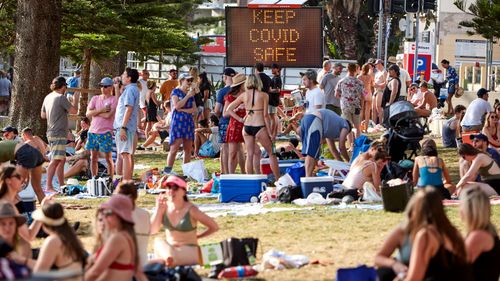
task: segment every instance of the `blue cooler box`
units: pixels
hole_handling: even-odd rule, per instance
[[[303,163],[305,161],[298,159],[292,159],[290,160],[279,160],[278,163],[281,176],[282,175],[286,174],[286,170],[290,167],[294,165],[294,164],[298,162],[302,162]]]
[[[262,191],[266,190],[267,184],[267,175],[254,175],[232,174],[226,175],[220,175],[220,194],[219,201],[224,203],[231,202],[250,202],[252,196],[258,197]]]
[[[322,177],[300,177],[301,183],[301,187],[304,198],[306,198],[311,193],[317,193],[321,194],[325,199],[329,193],[333,191],[333,177],[329,176]]]

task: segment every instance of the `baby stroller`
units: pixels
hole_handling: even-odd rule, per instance
[[[416,156],[420,148],[420,143],[419,143],[428,132],[427,122],[427,118],[419,117],[416,112],[412,104],[406,101],[400,101],[391,105],[389,109],[389,116],[386,125],[389,129],[385,136],[387,139],[387,150],[391,156],[391,160],[397,163],[402,160],[407,159],[411,159]]]

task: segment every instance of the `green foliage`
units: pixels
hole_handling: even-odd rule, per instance
[[[0,0],[0,49],[8,52],[9,53],[13,53],[14,49],[13,46],[15,35],[14,31],[15,19],[15,14],[16,0]]]
[[[466,32],[471,35],[476,34],[482,35],[484,38],[494,40],[500,38],[500,0],[475,0],[467,9],[467,1],[463,0],[455,0],[454,4],[462,11],[474,17],[470,20],[461,21],[459,25],[472,29]]]

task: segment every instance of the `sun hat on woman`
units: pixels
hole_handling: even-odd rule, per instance
[[[132,200],[128,196],[121,194],[113,194],[108,201],[100,205],[100,209],[108,209],[110,210],[119,217],[125,221],[134,224],[134,221],[132,217],[133,205]]]

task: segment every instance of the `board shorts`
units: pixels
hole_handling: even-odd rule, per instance
[[[44,165],[42,164],[46,161],[45,160],[43,156],[39,150],[28,144],[24,144],[16,151],[15,156],[16,164],[21,166],[27,169],[32,169],[39,166]]]
[[[63,137],[46,137],[48,138],[48,142],[50,149],[50,159],[53,160],[61,160],[65,159],[66,155],[66,151],[67,137],[65,136]]]
[[[111,132],[109,132],[102,134],[98,134],[88,132],[88,139],[86,143],[85,148],[86,150],[97,151],[104,153],[107,153],[112,152],[113,146],[113,136]]]
[[[319,159],[321,152],[321,141],[323,137],[323,131],[322,120],[318,117],[312,114],[308,114],[303,117],[301,124],[301,128],[302,150],[302,154],[307,155],[315,159]]]

